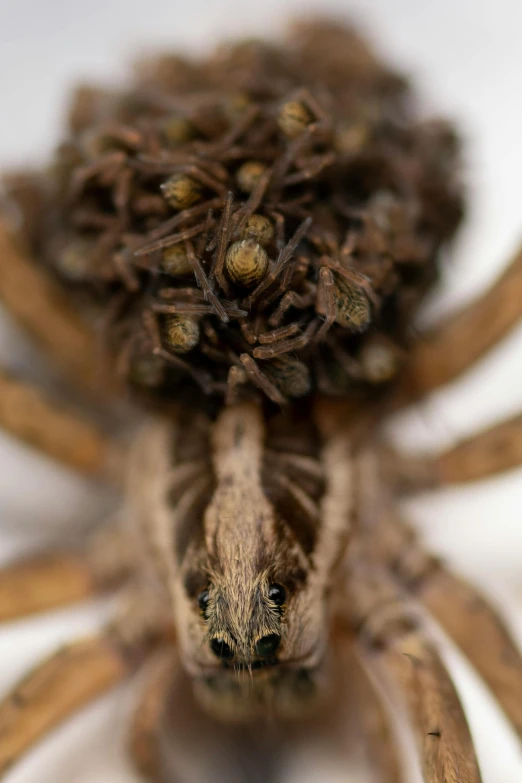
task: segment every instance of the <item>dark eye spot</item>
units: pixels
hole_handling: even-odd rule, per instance
[[[207,588],[198,595],[198,605],[202,613],[205,618],[207,617],[207,612],[209,600],[209,594]]]
[[[213,638],[210,642],[210,647],[213,653],[219,658],[225,660],[229,660],[233,657],[234,653],[230,646],[221,638]]]
[[[268,596],[271,602],[280,607],[285,603],[286,597],[286,592],[284,588],[279,584],[271,584],[268,591]]]
[[[264,658],[272,656],[276,651],[280,644],[282,638],[277,634],[270,634],[263,637],[256,642],[255,649],[257,655]]]

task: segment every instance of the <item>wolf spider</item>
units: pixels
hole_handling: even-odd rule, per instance
[[[32,670],[0,703],[0,776],[60,721],[148,664],[150,676],[132,723],[130,753],[145,780],[166,780],[165,740],[185,762],[189,746],[193,758],[216,742],[226,749],[232,738],[244,743],[260,738],[263,760],[284,745],[325,730],[341,733],[335,721],[348,704],[364,734],[373,775],[387,783],[403,779],[394,728],[395,716],[383,694],[407,714],[426,782],[478,783],[480,775],[465,715],[425,617],[428,612],[451,636],[492,691],[517,732],[522,738],[522,659],[510,632],[488,600],[426,552],[399,513],[396,500],[405,493],[481,479],[522,463],[522,417],[503,422],[434,457],[414,458],[396,453],[383,437],[382,424],[388,415],[452,381],[477,361],[515,326],[522,312],[522,250],[490,290],[436,329],[421,336],[411,350],[402,379],[385,403],[357,404],[321,398],[311,405],[266,415],[255,401],[226,405],[213,422],[203,414],[174,409],[166,417],[148,421],[129,447],[117,433],[108,434],[74,411],[68,412],[5,370],[0,375],[0,421],[9,432],[74,469],[126,490],[125,524],[108,524],[76,550],[45,553],[5,567],[0,574],[0,620],[7,622],[122,588],[121,606],[101,632],[68,645]],[[21,324],[39,341],[75,385],[90,393],[103,388],[102,401],[118,398],[117,382],[103,366],[96,343],[53,283],[30,260],[5,227],[0,231],[0,295]]]

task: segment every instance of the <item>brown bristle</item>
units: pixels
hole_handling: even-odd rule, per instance
[[[16,189],[24,233],[39,261],[49,267],[94,322],[106,324],[105,341],[132,386],[150,389],[150,399],[169,400],[183,394],[190,400],[209,395],[217,403],[235,396],[265,395],[278,404],[299,393],[362,394],[385,388],[409,343],[411,321],[421,300],[436,277],[442,249],[452,237],[462,216],[458,141],[452,128],[442,121],[419,121],[405,79],[385,67],[351,28],[325,22],[297,26],[281,44],[249,40],[222,47],[201,61],[168,54],[139,64],[134,81],[120,91],[81,86],[74,98],[68,134],[45,173],[35,174],[38,209]]]

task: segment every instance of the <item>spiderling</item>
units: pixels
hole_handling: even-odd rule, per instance
[[[382,65],[352,29],[326,23],[298,26],[278,45],[252,40],[233,43],[199,60],[167,55],[139,63],[132,82],[121,91],[83,85],[73,94],[66,136],[47,172],[10,183],[20,205],[35,256],[59,278],[89,317],[103,324],[104,339],[131,386],[154,399],[216,400],[266,395],[279,402],[316,391],[334,395],[368,394],[386,387],[400,371],[414,311],[437,274],[442,247],[451,239],[463,214],[458,167],[459,144],[451,127],[440,121],[423,121],[414,113],[408,82]]]

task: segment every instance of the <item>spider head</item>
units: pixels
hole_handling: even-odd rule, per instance
[[[252,674],[276,667],[289,668],[314,667],[322,657],[325,619],[323,594],[317,587],[309,559],[283,519],[278,519],[264,497],[260,495],[249,511],[247,498],[240,504],[238,517],[223,516],[220,520],[207,511],[207,534],[199,544],[189,548],[182,567],[176,603],[181,644],[185,646],[185,657],[189,669],[195,674],[208,670]]]
[[[200,564],[205,562],[206,568],[185,571],[185,582],[180,587],[178,607],[179,636],[185,664],[194,679],[197,693],[206,708],[230,719],[238,719],[267,709],[280,715],[299,712],[306,703],[315,703],[318,677],[321,673],[327,635],[325,602],[313,588],[314,578],[301,561],[302,554],[283,526],[284,534],[272,543],[274,548],[269,556],[254,558],[242,552],[241,535],[227,545],[228,555],[223,561],[200,551]],[[260,533],[258,545],[266,546]]]
[[[310,698],[315,671],[322,662],[327,636],[327,604],[324,591],[318,584],[310,553],[306,551],[292,529],[271,504],[258,483],[225,475],[220,481],[204,513],[199,537],[190,543],[181,564],[174,600],[179,641],[185,666],[211,700],[223,697],[231,704],[236,699],[239,712],[256,707],[268,699],[280,709],[291,702],[290,694],[295,692]]]

